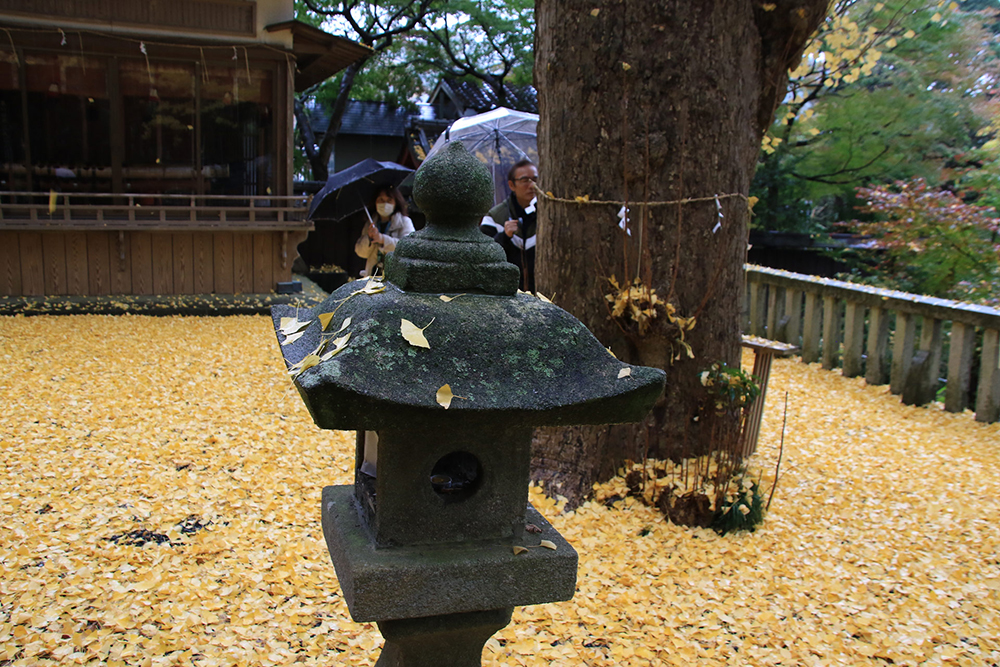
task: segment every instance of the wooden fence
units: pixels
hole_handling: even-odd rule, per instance
[[[174,195],[59,195],[0,192],[0,296],[95,295],[128,294],[139,295],[271,293],[277,282],[289,281],[297,247],[313,226],[305,217],[307,197],[234,197]]]
[[[990,308],[755,266],[748,266],[744,332],[800,346],[802,362],[821,362],[825,369],[841,368],[846,377],[864,376],[869,384],[886,385],[907,404],[924,405],[938,399],[943,385],[944,409],[956,413],[972,407],[979,422],[1000,421],[1000,310]]]

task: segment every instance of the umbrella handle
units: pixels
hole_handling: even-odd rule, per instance
[[[367,208],[367,204],[364,201],[359,192],[358,194],[359,198],[362,202],[362,209],[364,210],[370,224],[374,224],[373,220]]]

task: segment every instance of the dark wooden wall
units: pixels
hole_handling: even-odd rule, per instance
[[[296,245],[307,236],[305,232],[289,231],[286,238],[282,231],[242,232],[212,231],[205,232],[84,231],[0,231],[0,296],[112,295],[117,294],[143,295],[268,293],[274,291],[277,282],[290,280]]]

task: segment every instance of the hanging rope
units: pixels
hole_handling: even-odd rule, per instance
[[[570,204],[627,206],[632,207],[655,207],[673,205],[680,205],[697,202],[714,201],[730,198],[739,198],[749,203],[749,198],[741,193],[731,193],[714,195],[702,197],[694,197],[671,200],[646,202],[640,201],[598,200],[591,200],[588,195],[578,196],[572,199],[557,197],[549,192],[544,192],[536,187],[536,194],[541,198],[556,202]]]
[[[14,43],[10,30],[4,27],[4,31],[6,32],[11,45],[16,65],[20,66],[20,62],[17,53],[17,49]]]
[[[199,47],[200,55],[201,58],[202,82],[207,84],[209,81],[209,76],[208,71],[207,62],[205,58],[204,49],[201,47]]]

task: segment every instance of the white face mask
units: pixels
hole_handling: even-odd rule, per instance
[[[395,209],[395,204],[390,202],[379,202],[376,207],[379,215],[385,218],[390,217],[393,213]]]

